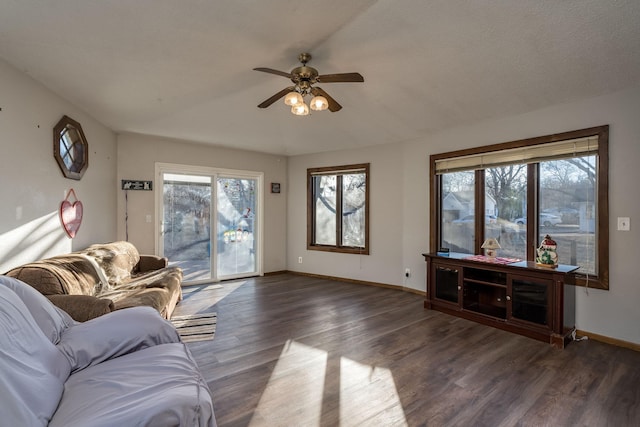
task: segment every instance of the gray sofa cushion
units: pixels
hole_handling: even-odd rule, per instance
[[[1,393],[0,404],[1,424],[9,426],[29,426],[46,425],[52,416],[63,393],[64,383],[70,375],[70,363],[44,333],[20,297],[9,287],[0,284],[0,387]],[[45,298],[46,304],[50,304]]]
[[[57,347],[68,357],[74,372],[110,359],[148,347],[160,344],[181,342],[178,333],[171,323],[163,319],[156,310],[150,307],[134,307],[129,309],[116,311],[107,315],[95,318],[66,330],[63,334]],[[136,325],[132,329],[131,325]]]
[[[12,290],[22,301],[26,306],[41,330],[45,335],[53,344],[57,344],[63,331],[75,323],[67,313],[51,304],[47,302],[47,298],[30,286],[25,286],[23,282],[13,278],[4,276],[0,276],[0,284]]]
[[[89,426],[93,427],[134,426],[216,426],[208,388],[199,374],[190,353],[183,343],[175,343],[153,346],[88,367],[71,375],[65,386],[63,397],[48,427]]]

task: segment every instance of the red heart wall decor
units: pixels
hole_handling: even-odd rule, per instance
[[[83,207],[82,202],[78,200],[74,190],[72,188],[68,193],[66,199],[61,203],[60,210],[60,216],[63,228],[69,237],[74,238],[81,224],[83,215]],[[68,199],[72,193],[76,201],[72,202]]]

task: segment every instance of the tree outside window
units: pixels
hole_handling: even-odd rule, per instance
[[[334,167],[308,169],[308,218],[307,245],[308,249],[350,253],[369,254],[368,240],[369,164],[359,164]]]

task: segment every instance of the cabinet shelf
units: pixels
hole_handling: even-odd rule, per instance
[[[506,284],[500,284],[481,280],[471,279],[465,277],[463,280],[466,283],[473,283],[480,284],[493,287],[505,289],[507,288]]]
[[[575,288],[565,283],[566,277],[579,268],[577,266],[561,265],[554,269],[536,267],[534,262],[520,262],[509,265],[487,263],[481,266],[477,261],[464,260],[469,254],[450,253],[448,257],[435,254],[424,254],[427,265],[427,293],[424,308],[433,309],[550,343],[557,347],[562,348],[570,342],[572,333],[575,328]],[[565,296],[565,287],[573,292],[573,298],[569,292]]]
[[[465,310],[471,311],[482,314],[492,317],[500,319],[500,318],[504,319],[506,314],[506,309],[489,305],[475,303],[468,306],[465,306]]]

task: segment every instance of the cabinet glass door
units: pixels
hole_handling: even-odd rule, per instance
[[[458,303],[458,299],[459,271],[455,268],[436,265],[435,272],[435,289],[436,287],[435,295],[437,299]]]
[[[511,285],[512,287],[512,318],[523,320],[545,326],[550,326],[549,300],[551,295],[551,282],[543,279],[535,280],[528,278],[523,278],[513,277]]]
[[[463,307],[464,309],[503,319],[506,319],[507,313],[507,277],[506,273],[487,269],[473,268],[469,268],[465,267],[463,281]]]

